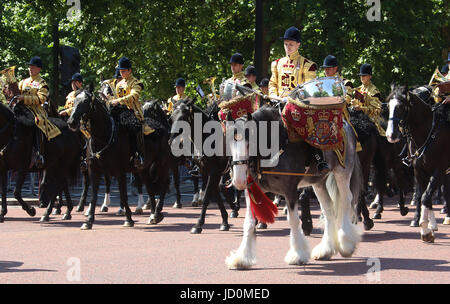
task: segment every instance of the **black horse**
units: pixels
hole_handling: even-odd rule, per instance
[[[206,213],[210,200],[214,199],[218,204],[222,218],[222,223],[220,227],[220,231],[228,231],[230,227],[228,223],[228,215],[219,192],[223,193],[232,210],[232,217],[237,217],[240,205],[234,204],[234,189],[230,189],[220,186],[224,184],[221,182],[222,176],[225,175],[228,168],[229,158],[225,156],[216,156],[218,155],[208,156],[202,155],[202,157],[193,159],[200,160],[199,167],[203,169],[208,175],[201,214],[197,222],[191,230],[191,233],[196,234],[201,233],[205,220]],[[218,109],[217,105],[213,105],[208,109],[209,115],[203,111],[191,101],[185,102],[177,102],[171,116],[172,126],[170,142],[172,146],[173,140],[180,135],[181,131],[174,128],[179,122],[185,122],[190,126],[191,132],[189,139],[195,144],[194,136],[195,124],[194,118],[196,113],[201,119],[201,123],[198,122],[201,127],[201,137],[199,144],[203,145],[205,140],[208,135],[202,132],[205,125],[208,121],[218,121],[217,113]],[[191,149],[189,149],[191,154]]]
[[[450,176],[445,174],[450,165],[450,144],[448,140],[450,132],[450,105],[439,104],[432,108],[426,100],[431,98],[431,87],[420,87],[411,91],[405,86],[392,86],[390,95],[388,97],[390,114],[388,127],[386,132],[389,142],[398,142],[403,134],[406,138],[408,143],[408,157],[404,160],[412,163],[419,190],[422,195],[416,210],[415,219],[419,219],[422,240],[426,242],[434,242],[435,237],[433,230],[437,229],[432,208],[432,195],[438,186],[444,184],[444,196],[447,202],[450,201]],[[446,213],[446,221],[450,220],[450,214]]]
[[[49,141],[44,139],[44,151],[45,167],[41,169],[37,169],[32,162],[33,143],[36,132],[40,132],[34,124],[34,116],[23,104],[16,104],[14,108],[14,112],[1,103],[0,108],[1,147],[3,147],[0,153],[0,178],[2,193],[2,210],[0,214],[0,222],[2,222],[7,212],[6,193],[6,185],[7,181],[6,177],[8,170],[14,170],[18,172],[14,194],[15,197],[22,207],[31,217],[37,213],[33,207],[29,207],[23,200],[21,195],[21,191],[27,172],[31,172],[44,171],[41,187],[40,201],[48,203],[48,208],[40,220],[44,222],[49,221],[49,217],[51,213],[56,196],[65,191],[67,200],[67,211],[63,218],[68,220],[71,219],[72,204],[68,190],[68,182],[67,177],[75,177],[80,158],[81,144],[77,135],[68,129],[67,125],[62,120],[54,118],[49,118],[51,122],[58,126],[62,134]]]
[[[88,169],[92,188],[92,199],[89,210],[90,214],[81,229],[91,229],[95,218],[95,213],[100,177],[104,175],[114,176],[119,182],[120,204],[125,210],[126,219],[124,225],[126,227],[133,227],[134,223],[128,201],[126,174],[130,172],[139,173],[150,194],[150,174],[149,170],[152,165],[156,164],[161,182],[167,184],[169,179],[167,160],[170,153],[168,145],[168,134],[162,125],[147,118],[146,122],[156,130],[152,134],[145,136],[145,162],[142,169],[136,170],[133,166],[131,160],[133,151],[130,133],[130,129],[142,127],[135,121],[134,116],[128,108],[121,106],[113,107],[109,112],[107,105],[87,90],[83,90],[77,96],[72,114],[68,121],[69,126],[73,129],[79,129],[81,119],[90,123],[91,137],[88,145],[87,154]],[[154,224],[159,223],[164,217],[162,213],[166,187],[161,187],[160,200],[157,206],[152,206],[152,212],[149,219],[149,223]]]

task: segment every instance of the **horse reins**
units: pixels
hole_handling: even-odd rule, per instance
[[[107,143],[101,150],[97,152],[93,152],[92,145],[93,138],[93,134],[91,134],[91,138],[89,139],[90,157],[91,159],[95,158],[100,159],[102,153],[108,149],[110,147],[114,140],[114,136],[116,132],[116,129],[114,119],[109,115],[107,116],[109,117],[111,124],[111,133],[109,139]],[[105,106],[102,104],[105,108],[106,111],[106,106]],[[91,105],[91,110],[93,110],[92,107]]]
[[[432,125],[425,141],[420,148],[417,149],[417,143],[415,142],[409,129],[405,124],[405,121],[408,115],[411,108],[409,94],[413,94],[413,93],[408,92],[407,99],[408,102],[405,108],[405,113],[403,119],[395,118],[389,118],[389,120],[395,121],[399,121],[400,131],[407,139],[407,143],[400,154],[401,156],[404,152],[407,145],[408,147],[408,155],[401,161],[410,168],[412,161],[421,159],[426,151],[426,150],[431,142],[431,139],[436,139],[436,134],[434,134],[436,127],[436,118],[435,111],[437,107],[431,109],[432,113]],[[425,106],[429,107],[429,106],[419,95],[414,94],[415,97],[417,97]],[[416,148],[414,154],[411,150],[413,144]]]

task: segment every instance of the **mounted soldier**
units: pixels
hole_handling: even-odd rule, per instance
[[[448,58],[445,65],[441,68],[440,75],[437,68],[431,79],[430,84],[432,86],[434,86],[433,91],[433,96],[436,103],[449,104],[450,102],[450,76],[449,72],[450,62],[450,51],[448,54]]]
[[[180,78],[176,79],[175,84],[176,95],[175,95],[167,100],[165,107],[168,114],[169,115],[173,112],[174,104],[180,100],[185,100],[189,97],[185,94],[185,89],[186,85],[185,81],[183,78]]]
[[[76,97],[76,93],[79,89],[83,88],[83,79],[81,74],[79,73],[74,73],[76,74],[72,75],[71,82],[72,92],[69,93],[66,98],[66,102],[64,108],[64,110],[60,111],[59,114],[61,116],[70,116],[74,106],[74,101]]]
[[[142,126],[135,134],[136,144],[136,149],[134,159],[134,166],[137,168],[141,167],[144,163],[143,158],[145,154],[144,147],[144,135],[148,135],[154,131],[145,122],[142,107],[139,101],[140,94],[144,87],[143,83],[132,75],[132,63],[126,56],[119,59],[118,68],[123,79],[117,83],[116,87],[115,87],[117,98],[111,99],[109,103],[113,106],[123,105],[133,112],[134,115]]]
[[[272,62],[271,67],[272,73],[269,84],[269,96],[278,97],[287,97],[297,86],[316,78],[317,65],[312,61],[307,59],[299,54],[298,50],[300,46],[301,34],[298,28],[292,26],[286,30],[283,37],[279,37],[284,41],[285,56]],[[317,170],[322,174],[328,173],[329,169],[328,165],[324,159],[321,149],[311,146],[312,151],[317,162]]]
[[[35,56],[29,61],[29,73],[30,77],[20,81],[18,87],[21,95],[18,96],[17,101],[22,102],[28,110],[30,110],[35,118],[35,124],[42,132],[37,131],[35,134],[34,147],[36,151],[35,162],[36,168],[44,168],[43,147],[43,142],[42,133],[49,141],[62,133],[53,123],[51,123],[48,119],[47,113],[43,107],[43,106],[47,101],[49,93],[49,88],[45,80],[40,77],[40,72],[43,67],[41,57]]]
[[[225,122],[229,112],[234,120],[245,115],[253,113],[258,107],[258,101],[255,93],[247,94],[243,95],[237,88],[236,85],[245,86],[251,90],[252,86],[242,71],[244,64],[243,56],[239,53],[234,53],[230,59],[230,66],[233,76],[224,81],[220,86],[220,101],[219,108],[221,109],[218,114],[225,132]]]
[[[371,81],[372,77],[372,66],[369,64],[364,64],[360,66],[360,71],[359,75],[361,80],[362,85],[358,87],[354,90],[354,97],[351,101],[351,104],[354,110],[363,111],[372,121],[375,124],[380,135],[384,137],[386,136],[385,131],[380,125],[381,103],[381,95],[379,91],[376,87]]]
[[[251,65],[247,67],[245,71],[245,77],[246,77],[248,82],[251,86],[253,90],[260,91],[260,89],[258,85],[256,84],[257,72],[255,67]]]

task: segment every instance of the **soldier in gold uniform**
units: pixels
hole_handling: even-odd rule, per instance
[[[269,95],[277,97],[286,97],[298,85],[308,81],[312,80],[316,77],[317,65],[312,61],[305,58],[299,54],[298,50],[300,46],[300,31],[295,27],[289,27],[282,38],[284,41],[284,47],[286,56],[272,62],[271,67],[272,73],[269,84]]]
[[[21,93],[18,98],[18,101],[23,103],[33,114],[35,118],[35,123],[42,132],[38,132],[35,137],[35,146],[36,152],[35,165],[39,168],[44,168],[43,147],[42,133],[46,136],[48,141],[62,133],[54,124],[52,124],[48,119],[47,114],[42,105],[47,101],[49,93],[49,88],[45,80],[41,78],[40,73],[42,66],[42,61],[40,57],[36,56],[29,61],[29,73],[30,77],[20,81],[18,86]]]
[[[446,88],[445,92],[441,92],[443,91],[437,86],[433,89],[433,95],[436,103],[450,104],[450,90]],[[448,54],[448,58],[445,65],[441,68],[441,73],[447,81],[450,81],[450,75],[449,71],[450,63],[450,51]]]
[[[251,65],[246,68],[244,75],[246,77],[247,81],[251,86],[253,90],[255,90],[259,92],[261,92],[259,86],[256,84],[257,74],[256,68],[253,66]]]
[[[189,97],[185,94],[185,85],[186,87],[185,80],[182,78],[178,78],[175,83],[175,87],[176,93],[174,96],[169,98],[166,103],[166,110],[169,115],[173,112],[173,110],[174,104],[180,100],[185,100]]]
[[[64,108],[64,110],[60,111],[59,115],[62,116],[70,116],[73,110],[74,105],[74,101],[76,97],[76,92],[83,87],[83,79],[81,74],[79,73],[75,73],[72,77],[71,82],[71,86],[73,91],[68,94],[66,98],[66,102]]]
[[[142,107],[139,101],[140,94],[144,87],[141,81],[135,78],[132,74],[132,65],[130,60],[126,57],[122,57],[119,61],[118,68],[123,79],[116,85],[116,93],[118,97],[117,99],[110,99],[110,106],[124,105],[132,112],[142,125],[142,128],[135,134],[136,142],[136,148],[134,160],[134,166],[139,169],[144,163],[143,158],[145,154],[144,135],[148,135],[154,131],[145,122]]]
[[[232,76],[232,77],[228,79],[234,81],[232,82],[243,84],[247,82],[247,78],[246,80],[243,70],[244,62],[243,56],[240,53],[236,53],[231,56],[229,63],[233,75]]]
[[[372,76],[372,66],[369,64],[364,64],[360,66],[360,71],[359,75],[362,83],[363,84],[354,90],[354,97],[351,101],[351,106],[352,104],[354,110],[363,111],[372,121],[376,126],[380,135],[382,136],[386,136],[385,131],[380,125],[381,113],[381,94],[372,82],[371,80]]]
[[[285,57],[279,59],[272,62],[271,67],[272,73],[269,84],[269,96],[278,97],[286,97],[299,85],[312,80],[316,78],[317,65],[312,61],[307,59],[299,54],[298,50],[300,46],[301,36],[300,30],[293,26],[285,31],[284,36],[280,38],[284,41]],[[324,160],[322,151],[312,146],[310,146],[316,160],[318,172],[325,174],[329,171],[329,167],[325,160]]]

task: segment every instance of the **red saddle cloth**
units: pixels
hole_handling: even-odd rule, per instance
[[[343,123],[343,114],[345,103],[326,105],[307,105],[293,99],[289,99],[289,101],[284,108],[282,118],[284,124],[287,130],[290,142],[298,142],[302,140],[315,147],[324,150],[333,150],[342,149],[344,140]]]
[[[252,113],[257,110],[258,100],[254,93],[249,95],[236,97],[228,101],[224,101],[219,104],[220,110],[218,114],[221,121],[225,121],[229,112],[231,113],[233,120],[235,120],[240,117],[248,114],[246,113]]]

